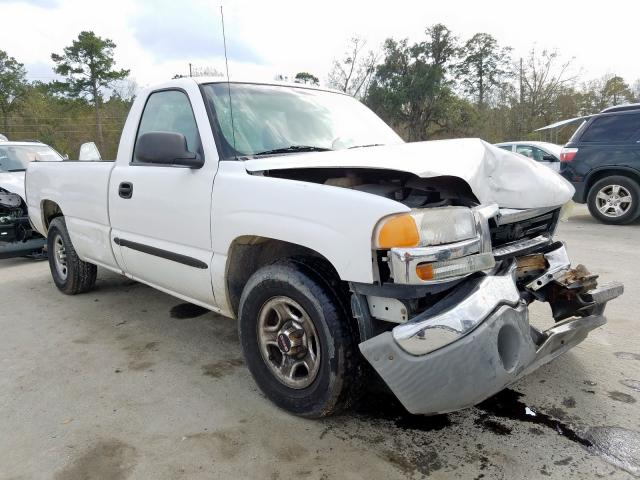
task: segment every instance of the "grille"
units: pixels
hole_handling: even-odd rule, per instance
[[[495,220],[491,220],[490,228],[492,243],[494,248],[516,241],[536,237],[540,235],[553,233],[558,220],[560,209],[553,211],[534,217],[516,222],[501,225],[497,225]]]

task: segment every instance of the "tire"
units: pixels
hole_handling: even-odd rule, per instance
[[[263,267],[251,276],[244,289],[240,301],[239,316],[239,336],[246,363],[256,383],[268,398],[279,407],[293,414],[310,418],[319,418],[336,413],[351,405],[359,388],[361,372],[361,360],[357,345],[357,334],[349,317],[337,294],[326,280],[306,263],[290,260],[285,260]],[[291,370],[281,369],[277,366],[292,363],[304,364]],[[265,336],[277,340],[266,347]],[[283,310],[289,313],[283,316],[276,312]]]
[[[640,212],[640,187],[635,181],[625,176],[615,175],[598,180],[595,184],[591,186],[587,199],[588,208],[592,216],[603,223],[617,225],[627,224],[635,220],[638,216]],[[630,199],[630,202],[621,202],[626,198]]]
[[[47,241],[48,258],[51,272],[54,282],[59,290],[68,295],[73,295],[86,292],[93,289],[96,281],[97,273],[97,269],[96,265],[80,260],[74,248],[69,236],[64,217],[56,217],[51,221],[48,232]]]

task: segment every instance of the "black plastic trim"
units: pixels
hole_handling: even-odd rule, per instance
[[[172,252],[154,247],[115,237],[114,241],[117,245],[131,249],[179,263],[196,268],[203,269],[208,269],[208,265],[205,263],[195,258]]]

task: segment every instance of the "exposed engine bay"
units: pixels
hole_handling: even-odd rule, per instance
[[[479,203],[466,182],[458,177],[448,176],[421,178],[411,173],[384,169],[342,168],[302,168],[298,169],[275,170],[264,172],[265,176],[304,181],[361,191],[395,200],[411,208],[423,208],[447,206],[475,206]]]
[[[15,256],[28,255],[41,252],[44,245],[44,238],[32,229],[29,221],[27,207],[25,203],[19,195],[0,188],[0,258],[6,258]]]

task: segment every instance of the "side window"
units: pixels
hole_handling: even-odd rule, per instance
[[[169,90],[152,93],[148,98],[140,121],[135,144],[141,135],[148,132],[169,132],[182,134],[186,138],[188,151],[195,152],[200,149],[200,140],[194,115],[188,97],[184,92],[176,90]],[[133,162],[139,162],[134,148],[134,155]]]
[[[533,158],[533,147],[524,145],[517,145],[516,148],[516,152],[522,155],[526,156],[530,158]]]
[[[532,146],[522,145],[518,145],[516,148],[517,153],[519,153],[535,160],[536,161],[543,161],[545,153],[542,149]]]
[[[512,151],[512,145],[500,145],[502,146],[498,146],[498,148],[509,151]]]
[[[634,136],[640,129],[640,114],[624,114],[620,115],[610,115],[604,116],[594,119],[583,135],[580,141],[585,142],[616,142],[633,140]]]

